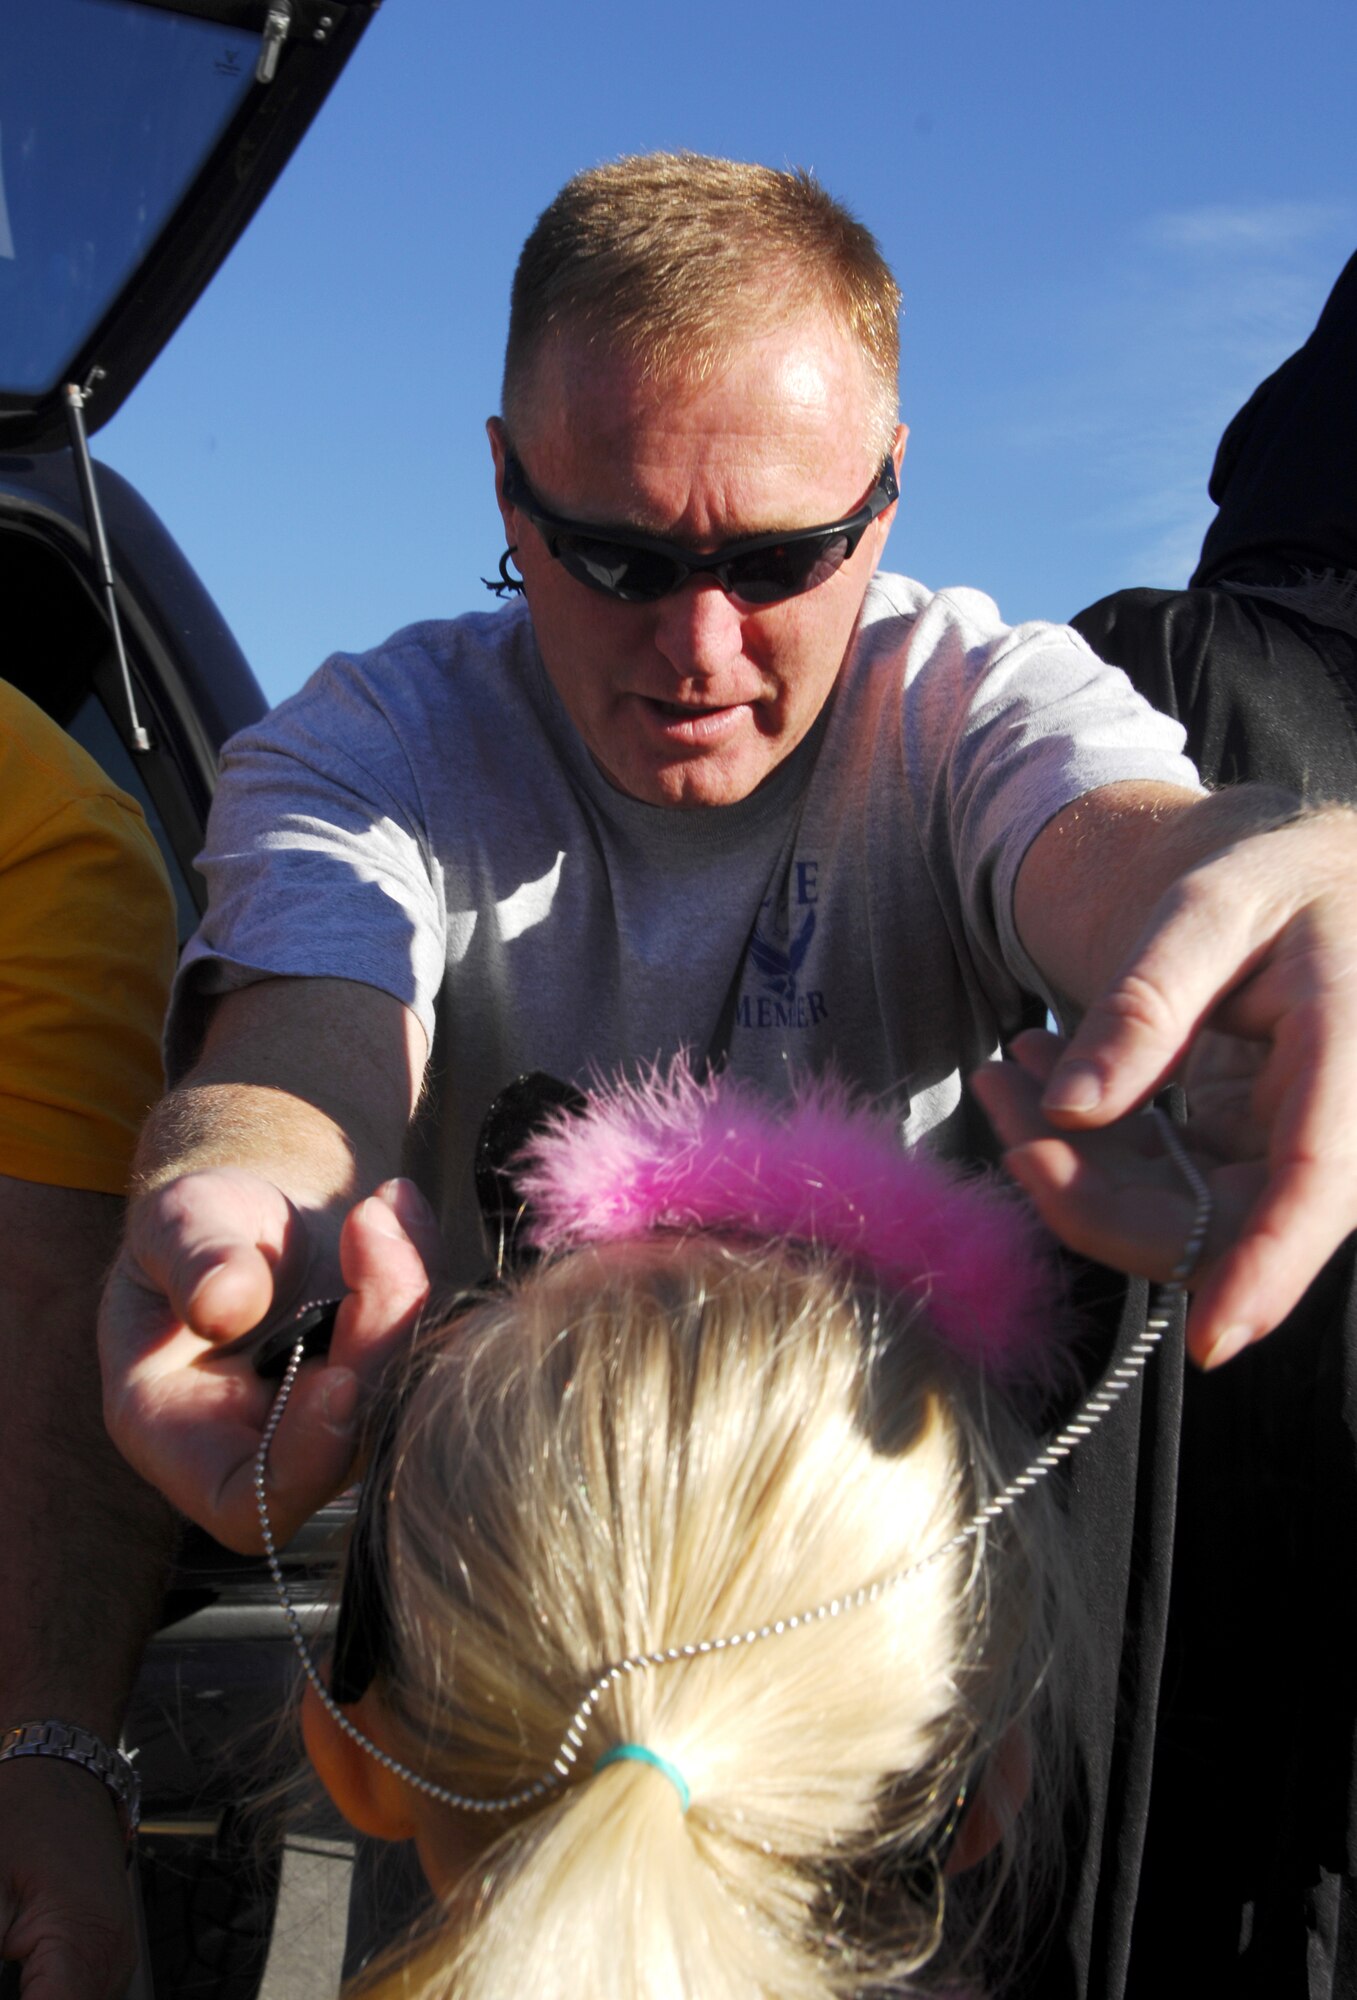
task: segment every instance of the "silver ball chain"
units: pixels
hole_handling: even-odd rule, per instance
[[[1092,1433],[1138,1377],[1172,1322],[1173,1313],[1201,1253],[1211,1216],[1211,1191],[1169,1119],[1155,1108],[1161,1138],[1194,1197],[1195,1210],[1184,1251],[1167,1284],[1159,1288],[1144,1327],[1055,1437],[1038,1451],[1029,1463],[943,1544],[903,1568],[803,1611],[728,1635],[632,1655],[605,1667],[576,1708],[548,1770],[527,1786],[493,1799],[469,1797],[438,1784],[386,1753],[358,1728],[326,1688],[287,1589],[267,1509],[266,1478],[268,1451],[283,1416],[304,1355],[304,1341],[297,1340],[255,1454],[253,1482],[265,1553],[281,1607],[309,1685],[335,1724],[386,1769],[433,1801],[466,1813],[481,1814],[511,1812],[557,1792],[573,1776],[590,1718],[605,1695],[627,1676],[748,1646],[851,1613],[937,1566],[1006,1515]]]

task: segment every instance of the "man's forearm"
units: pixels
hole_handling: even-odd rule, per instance
[[[154,1110],[142,1134],[134,1171],[134,1189],[141,1195],[182,1174],[228,1166],[259,1174],[304,1207],[341,1209],[397,1169],[409,1115],[417,1098],[426,1049],[421,1028],[397,1001],[371,988],[333,980],[269,980],[223,998],[215,1011],[199,1061],[190,1076]]]
[[[1278,788],[1239,785],[1204,797],[1160,784],[1123,783],[1096,790],[1058,814],[1039,834],[1021,865],[1015,890],[1014,916],[1023,944],[1058,996],[1076,1013],[1101,993],[1138,944],[1161,897],[1196,866],[1247,838],[1285,823],[1297,812],[1299,801]]]
[[[274,1183],[295,1202],[310,1209],[341,1208],[353,1200],[364,1181],[390,1170],[389,1160],[362,1156],[365,1148],[330,1116],[305,1100],[277,1087],[198,1080],[197,1073],[159,1103],[148,1119],[137,1148],[132,1181],[134,1198],[139,1198],[183,1175],[228,1166],[259,1174]]]
[[[174,1535],[172,1510],[125,1465],[105,1433],[100,1407],[95,1321],[99,1285],[115,1244],[121,1204],[112,1197],[0,1178],[0,1225],[7,1248],[0,1285],[0,1377],[10,1386],[0,1404],[0,1600],[4,1607],[4,1642],[0,1649],[0,1729],[33,1720],[58,1719],[79,1723],[114,1741],[141,1651],[159,1606]]]
[[[141,1135],[134,1166],[127,1246],[112,1280],[125,1311],[150,1307],[157,1291],[173,1298],[172,1320],[211,1295],[202,1325],[237,1330],[242,1310],[264,1317],[306,1293],[328,1295],[340,1288],[338,1242],[344,1216],[356,1202],[399,1171],[406,1126],[417,1097],[425,1053],[424,1034],[412,1015],[389,995],[344,980],[267,980],[223,998],[213,1016],[199,1061],[187,1079],[154,1109]]]
[[[223,1350],[258,1327],[274,1325],[305,1298],[345,1296],[328,1359],[301,1371],[287,1427],[295,1446],[294,1485],[274,1499],[277,1532],[289,1532],[351,1476],[360,1401],[425,1295],[436,1250],[434,1220],[412,1184],[395,1180],[427,1053],[424,1031],[412,1013],[391,996],[355,982],[296,979],[261,982],[219,1002],[199,1063],[187,1082],[153,1114],[140,1149],[125,1239],[105,1289],[99,1324],[107,1422],[127,1458],[194,1518],[237,1549],[258,1545],[252,1466],[270,1395],[245,1354]],[[387,1270],[394,1249],[397,1281],[373,1287],[372,1266]],[[361,1289],[374,1302],[370,1313],[358,1310],[353,1297]]]

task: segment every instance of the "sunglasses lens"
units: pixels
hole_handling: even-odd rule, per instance
[[[768,605],[811,591],[834,574],[853,551],[857,536],[845,530],[749,552],[717,565],[722,587],[749,605]],[[691,567],[657,550],[641,548],[619,541],[558,532],[552,536],[552,551],[575,579],[602,593],[625,602],[648,603],[660,599],[683,583],[692,572]]]
[[[661,554],[602,539],[560,535],[555,538],[555,553],[568,572],[579,581],[603,593],[628,602],[651,602],[670,592],[684,573],[676,563]]]
[[[770,604],[810,591],[833,575],[851,553],[852,537],[842,531],[816,540],[796,542],[761,550],[733,559],[728,566],[728,589],[741,600],[753,605]]]

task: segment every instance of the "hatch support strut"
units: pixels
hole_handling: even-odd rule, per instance
[[[71,382],[64,387],[63,394],[91,547],[96,563],[122,679],[132,746],[141,753],[152,749],[151,737],[138,717],[131,675],[118,613],[113,570],[88,445],[83,413],[88,391]]]
[[[258,84],[270,84],[276,74],[282,48],[290,30],[292,13],[291,0],[272,0],[267,14],[256,67],[255,79]]]

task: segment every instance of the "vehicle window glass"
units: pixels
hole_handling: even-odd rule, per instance
[[[69,723],[68,733],[99,765],[109,779],[138,802],[161,851],[175,897],[178,935],[181,946],[197,927],[198,915],[185,881],[183,871],[168,834],[135,761],[111,721],[99,697],[92,692]]]
[[[147,253],[252,84],[261,36],[128,0],[5,0],[0,10],[0,391],[37,395],[62,383],[70,360]]]

